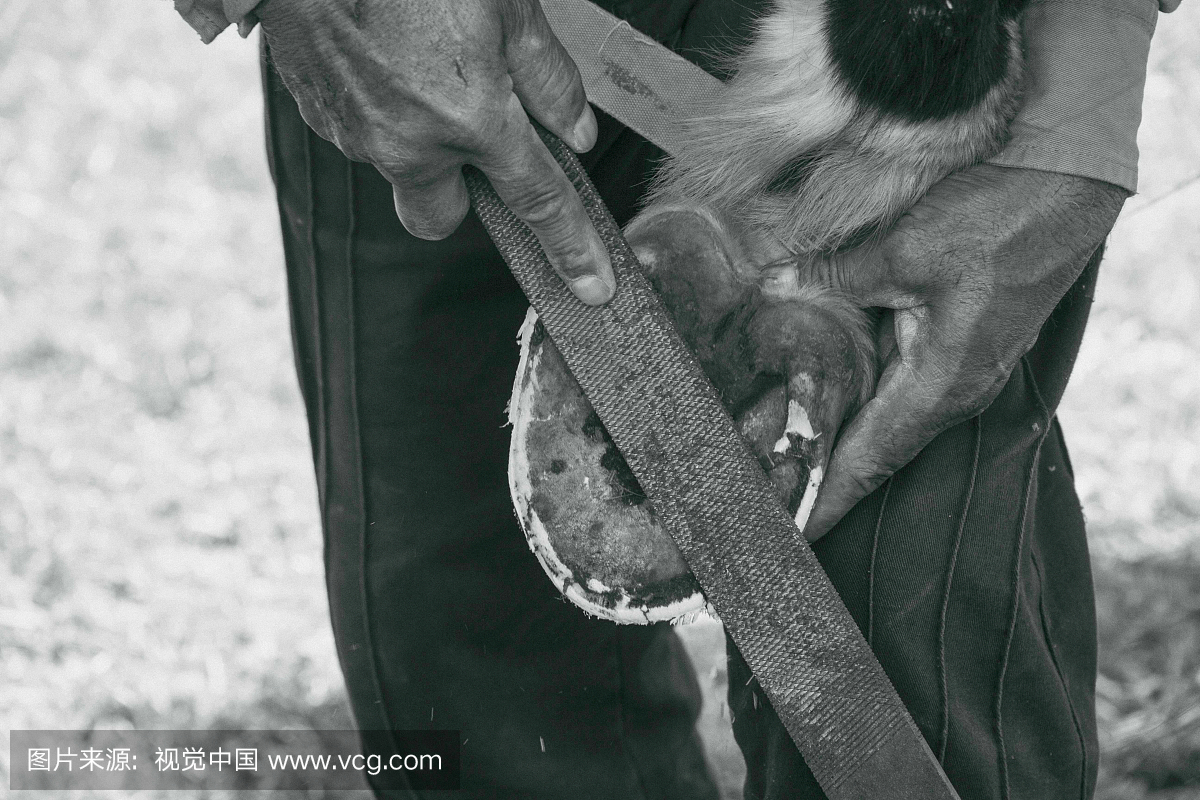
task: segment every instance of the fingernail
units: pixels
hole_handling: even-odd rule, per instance
[[[604,304],[610,300],[615,292],[614,288],[595,276],[586,276],[572,282],[570,286],[571,290],[580,300],[586,304],[595,306]]]
[[[589,243],[587,263],[590,272],[569,282],[571,290],[580,300],[589,305],[600,305],[610,301],[615,293],[616,282],[609,255],[602,241],[595,232],[591,231],[588,237]]]
[[[574,126],[571,136],[573,149],[577,152],[587,152],[594,146],[598,133],[598,128],[596,118],[589,104],[585,104],[584,110]]]

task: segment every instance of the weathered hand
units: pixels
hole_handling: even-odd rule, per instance
[[[575,191],[530,124],[527,113],[581,153],[594,145],[598,129],[574,64],[552,32],[537,0],[268,0],[256,9],[275,65],[309,125],[352,159],[372,163],[393,184],[397,215],[408,230],[421,238],[440,239],[452,233],[467,213],[469,202],[461,168],[471,163],[486,174],[505,203],[532,228],[559,274],[585,303],[598,304],[609,300],[616,285],[608,256]]]
[[[940,432],[983,411],[1000,392],[1020,358],[1032,347],[1044,322],[1113,225],[1126,195],[1123,190],[1102,182],[1054,173],[980,165],[951,175],[933,187],[878,246],[862,248],[802,267],[800,277],[845,291],[863,306],[889,309],[881,324],[882,375],[874,397],[843,427],[805,534],[811,542],[824,535],[858,502],[909,461]]]

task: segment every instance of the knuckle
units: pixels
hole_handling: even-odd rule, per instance
[[[429,189],[414,189],[411,185],[403,187],[394,184],[394,201],[397,215],[406,229],[416,237],[428,240],[441,240],[452,234],[458,227],[466,213],[466,209]]]
[[[330,136],[323,136],[330,141],[351,161],[362,163],[373,163],[375,159],[375,149],[369,144],[359,138],[346,135],[335,128],[330,130]]]
[[[1014,368],[1010,365],[996,364],[990,367],[981,377],[976,387],[972,401],[967,404],[970,417],[974,416],[984,411],[1001,391],[1008,382]]]
[[[542,76],[540,86],[534,87],[550,122],[561,130],[569,132],[583,110],[585,101],[583,92],[580,85],[571,74],[563,70],[556,70]]]
[[[529,19],[526,24],[522,26],[522,31],[519,42],[520,48],[533,58],[543,57],[553,49],[554,40],[552,32],[544,26],[536,23],[534,19]]]
[[[857,276],[854,273],[854,266],[844,254],[838,254],[825,261],[826,265],[824,272],[823,279],[827,286],[839,289],[850,287]]]
[[[525,26],[521,36],[508,53],[509,71],[519,94],[528,102],[534,103],[539,114],[550,117],[551,125],[565,126],[568,130],[582,112],[585,97],[576,67],[548,25],[540,20]]]
[[[336,146],[350,158],[353,144],[333,122],[323,106],[307,97],[301,97],[297,104],[303,120],[317,135]]]
[[[1005,358],[1002,353],[994,353],[988,358],[979,360],[976,368],[972,394],[976,397],[983,397],[994,393],[1007,381],[1013,370],[1016,359]]]
[[[527,161],[522,159],[507,167],[524,171],[520,180],[514,180],[508,185],[504,199],[509,206],[521,219],[544,235],[564,234],[571,226],[571,210],[569,202],[573,193],[564,176],[555,173],[555,167],[536,158]]]
[[[836,263],[840,258],[840,253],[827,256],[819,256],[809,260],[801,260],[797,264],[801,282],[828,288],[838,288],[840,284],[836,283],[838,270]]]
[[[354,155],[349,154],[345,147],[340,148],[352,159],[368,161],[375,165],[388,164],[394,170],[398,170],[399,165],[391,164],[392,159],[387,158],[387,150],[381,136],[373,130],[367,130],[351,142],[347,142],[347,146],[353,150]]]
[[[947,410],[940,422],[940,430],[945,430],[978,416],[986,410],[995,395],[987,396],[979,395],[958,404],[953,408]]]
[[[522,192],[518,192],[513,199],[514,209],[526,223],[547,235],[555,234],[567,227],[567,215],[565,207],[566,198],[560,188],[552,184],[540,183],[528,187]]]
[[[392,173],[402,173],[406,168],[406,159],[404,154],[412,149],[410,136],[384,119],[363,119],[360,124],[355,125],[352,131],[343,132],[342,140],[337,143],[341,150],[354,160],[369,162],[381,169],[386,168]]]
[[[888,237],[886,250],[890,258],[899,263],[919,262],[923,257],[928,255],[928,249],[920,232],[911,228],[902,228],[896,230]]]
[[[473,100],[469,102],[441,105],[436,110],[436,115],[440,126],[452,135],[470,137],[476,135],[487,127],[490,110],[482,101]]]
[[[419,193],[421,184],[416,171],[410,164],[376,160],[372,160],[372,164],[376,169],[392,186],[395,200],[398,205],[403,202],[408,206],[408,201]]]
[[[1002,390],[1011,374],[1011,369],[995,365],[978,373],[969,381],[964,383],[948,400],[940,409],[941,424],[939,432],[983,413]]]
[[[852,495],[857,498],[865,497],[870,494],[876,489],[892,474],[893,470],[889,470],[878,463],[869,463],[860,470],[852,471],[845,475],[845,480]]]
[[[548,45],[549,26],[542,23],[539,4],[523,0],[504,0],[503,16],[507,30],[511,36],[510,41],[520,48],[534,50]]]
[[[446,107],[441,110],[441,132],[448,144],[457,149],[469,152],[485,152],[493,148],[498,140],[502,140],[507,113],[498,103],[487,100]]]

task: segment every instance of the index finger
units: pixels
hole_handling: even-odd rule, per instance
[[[863,406],[842,431],[835,446],[815,504],[804,530],[805,538],[812,542],[824,536],[858,503],[909,462],[942,431],[961,420],[961,415],[940,402],[936,391],[930,382],[905,363],[899,363],[882,379],[876,396]]]
[[[600,305],[611,299],[617,285],[607,250],[591,223],[577,192],[534,129],[518,100],[514,94],[508,108],[509,119],[504,127],[512,133],[504,139],[504,146],[488,154],[477,165],[488,177],[499,196],[512,211],[528,225],[537,238],[552,266],[576,296],[588,305]]]

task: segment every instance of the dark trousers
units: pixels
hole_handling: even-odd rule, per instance
[[[707,798],[715,796],[692,726],[700,704],[697,683],[674,635],[664,626],[622,627],[589,618],[561,600],[528,550],[511,508],[506,483],[507,442],[504,411],[518,357],[514,336],[527,304],[474,216],[445,242],[423,242],[406,233],[394,216],[390,187],[371,166],[353,163],[309,130],[271,68],[265,67],[268,148],[281,211],[297,371],[308,414],[325,537],[328,592],[338,652],[356,719],[372,749],[390,751],[389,729],[449,728],[463,732],[463,798]],[[945,433],[817,545],[817,554],[964,798],[1088,798],[1097,764],[1094,714],[1095,620],[1082,519],[1058,425],[1053,416],[1082,334],[1095,273],[1093,262],[988,412]],[[748,761],[747,798],[824,797],[740,657],[730,646],[730,698],[736,736]],[[660,152],[602,114],[600,141],[584,161],[618,222],[631,217]],[[646,19],[632,20],[682,51],[702,53],[710,36],[744,35],[746,13],[733,22],[722,4],[672,0],[641,6]]]

